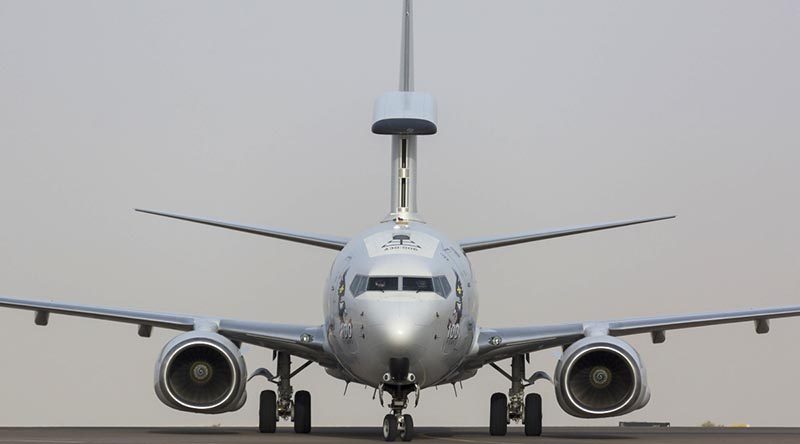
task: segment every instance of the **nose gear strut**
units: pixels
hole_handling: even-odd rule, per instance
[[[414,434],[414,428],[413,419],[410,414],[403,414],[403,410],[408,407],[408,394],[415,393],[415,407],[418,405],[420,394],[419,384],[412,384],[383,383],[378,386],[377,391],[381,405],[384,406],[383,393],[388,392],[392,398],[388,405],[390,412],[384,417],[383,424],[383,434],[384,440],[390,442],[394,441],[399,437],[404,441],[412,441]]]

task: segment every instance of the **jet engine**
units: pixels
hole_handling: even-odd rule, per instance
[[[228,339],[216,333],[199,331],[192,331],[180,335],[168,342],[162,351],[157,361],[155,371],[155,390],[158,397],[164,404],[175,409],[198,413],[220,413],[238,410],[244,405],[246,398],[246,365],[238,347]]]
[[[644,407],[649,400],[650,394],[646,379],[646,372],[639,355],[628,343],[610,336],[586,337],[572,344],[565,350],[556,367],[554,382],[558,403],[564,411],[573,416],[584,418],[595,418],[619,416]]]

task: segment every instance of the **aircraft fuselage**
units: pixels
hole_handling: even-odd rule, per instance
[[[335,259],[324,293],[325,325],[328,346],[342,367],[343,372],[331,371],[332,376],[377,387],[388,370],[391,358],[408,359],[410,372],[415,376],[417,385],[422,388],[463,379],[472,375],[457,373],[460,364],[470,351],[476,334],[476,318],[478,306],[476,287],[470,264],[461,248],[423,223],[417,222],[399,224],[390,221],[378,225],[351,240]]]

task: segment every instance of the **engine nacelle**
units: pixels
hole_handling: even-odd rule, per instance
[[[158,397],[164,404],[175,409],[198,413],[219,413],[238,410],[243,406],[246,399],[245,391],[247,372],[245,362],[238,347],[228,339],[216,333],[199,331],[192,331],[180,335],[168,342],[162,351],[156,364],[155,373],[155,390]]]
[[[650,394],[646,379],[646,372],[640,357],[633,347],[621,340],[610,336],[586,337],[574,343],[565,350],[556,367],[554,379],[557,400],[562,409],[570,415],[583,418],[595,418],[619,416],[644,407],[650,399]]]

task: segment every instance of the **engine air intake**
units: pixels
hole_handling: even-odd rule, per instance
[[[238,410],[244,405],[246,398],[246,365],[238,347],[228,339],[217,333],[201,331],[190,331],[174,338],[166,344],[156,363],[155,380],[155,390],[158,398],[168,406],[180,410],[198,413],[220,413]]]
[[[629,344],[617,338],[608,336],[590,336],[577,341],[565,350],[556,367],[554,382],[557,400],[564,411],[573,416],[584,418],[597,418],[619,416],[643,407],[649,402],[650,394],[647,386],[645,369],[640,356]]]
[[[175,354],[167,371],[166,378],[168,389],[177,399],[186,404],[202,408],[216,405],[225,400],[235,385],[236,379],[234,364],[226,354],[215,347],[205,343],[190,344]]]
[[[617,351],[609,349],[590,349],[574,361],[567,377],[567,388],[575,402],[584,408],[591,411],[602,410],[614,410],[625,404],[632,397],[635,386],[635,376],[631,363]]]

